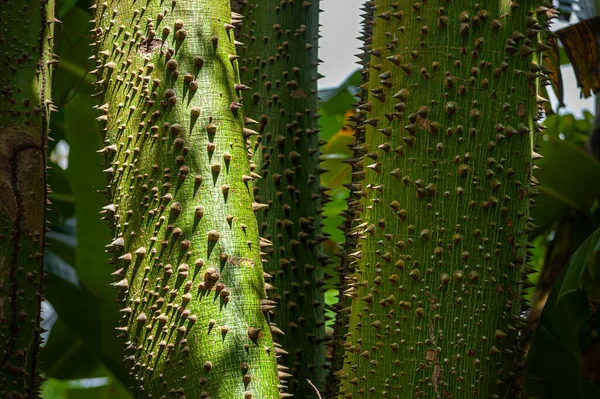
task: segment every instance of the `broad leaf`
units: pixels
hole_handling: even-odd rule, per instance
[[[600,74],[598,73],[600,65],[600,46],[596,45],[600,34],[600,16],[588,19],[559,30],[556,32],[572,64],[579,86],[584,97],[588,97],[594,92],[600,90]]]
[[[594,199],[600,196],[600,187],[597,183],[600,179],[600,163],[588,154],[578,145],[566,140],[562,140],[559,135],[562,131],[562,127],[556,123],[553,129],[548,123],[549,127],[537,143],[540,147],[539,152],[545,157],[536,163],[540,168],[534,174],[541,184],[534,188],[543,194],[536,198],[537,208],[532,209],[532,214],[540,228],[537,233],[545,231],[567,210],[571,208],[576,210],[583,214],[589,214],[589,208],[592,204]]]
[[[558,295],[565,273],[558,281],[546,303],[539,322],[535,331],[533,341],[527,355],[527,390],[530,395],[537,398],[552,399],[583,399],[582,384],[580,372],[581,354],[578,341],[578,332],[580,327],[589,315],[589,309],[585,295],[582,291],[576,291],[566,296],[560,304],[557,303]]]
[[[337,88],[320,91],[319,95],[321,99],[319,111],[320,115],[319,123],[320,125],[320,138],[327,141],[334,135],[343,128],[346,123],[345,117],[347,112],[353,109],[353,105],[356,101],[354,95],[357,91],[358,87],[361,83],[361,76],[359,72],[356,72],[351,75]]]
[[[121,342],[116,336],[115,327],[119,316],[115,304],[111,301],[94,296],[81,282],[77,276],[74,268],[54,253],[47,251],[45,256],[46,270],[47,275],[45,281],[46,288],[45,295],[56,311],[59,317],[59,321],[68,327],[70,336],[84,343],[86,347],[94,353],[95,359],[102,362],[117,378],[125,383],[127,379],[125,368],[121,361],[122,357]],[[50,366],[62,360],[54,355],[61,355],[50,345],[49,353],[43,355]]]
[[[86,377],[99,366],[98,358],[92,349],[83,341],[78,333],[70,328],[59,318],[54,324],[47,342],[42,351],[40,358],[42,371],[46,377],[50,377],[58,379],[74,379]]]
[[[586,272],[593,278],[595,277],[596,267],[598,263],[600,252],[600,229],[598,229],[582,244],[569,260],[563,284],[562,284],[557,301],[560,302],[569,294],[583,289],[583,283]]]
[[[591,315],[587,294],[598,291],[598,282],[593,280],[600,258],[598,253],[600,249],[600,228],[584,242],[570,258],[566,268],[556,283],[546,303],[534,335],[532,344],[527,356],[527,386],[529,395],[546,399],[556,399],[567,398],[574,399],[593,398],[592,392],[596,389],[583,380],[581,373],[582,353],[581,349],[582,337],[582,326],[587,322]]]
[[[93,109],[94,102],[87,95],[77,94],[74,101],[69,102],[66,106],[65,126],[71,150],[69,156],[69,167],[67,172],[76,201],[77,239],[77,259],[75,265],[78,275],[86,286],[95,294],[103,298],[113,300],[116,293],[109,285],[113,280],[110,274],[112,270],[108,264],[108,257],[104,251],[104,246],[110,242],[110,234],[106,222],[101,221],[99,212],[106,203],[104,197],[97,191],[105,188],[106,182],[100,163],[102,159],[96,152],[102,145],[103,136],[100,127],[95,120],[96,115]]]

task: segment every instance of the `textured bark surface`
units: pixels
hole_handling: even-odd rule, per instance
[[[0,65],[0,170],[0,398],[37,398],[39,388],[38,357],[40,341],[40,303],[42,296],[43,262],[46,198],[46,148],[49,118],[51,107],[50,95],[54,20],[54,4],[53,0],[31,1],[2,0],[0,4],[0,51],[3,55]]]
[[[244,93],[244,106],[248,116],[258,120],[257,135],[252,137],[250,142],[253,158],[253,170],[263,178],[255,180],[255,201],[269,205],[268,209],[258,214],[261,235],[274,244],[264,249],[266,256],[265,271],[273,277],[267,281],[275,287],[270,293],[271,298],[278,303],[278,308],[273,310],[273,320],[283,333],[276,335],[277,342],[290,354],[284,354],[278,361],[291,375],[287,392],[301,398],[316,398],[316,393],[306,382],[307,377],[322,391],[325,381],[325,350],[324,267],[330,259],[322,253],[321,242],[326,239],[321,230],[321,206],[325,195],[320,185],[319,175],[324,171],[319,165],[318,107],[317,88],[317,53],[319,2],[265,0],[238,1],[238,10],[245,17],[238,36],[243,45],[238,46],[242,82],[249,87]]]
[[[376,397],[488,398],[513,396],[513,365],[519,356],[517,331],[523,321],[520,316],[522,283],[526,280],[527,234],[531,229],[528,212],[531,195],[533,132],[542,128],[534,122],[538,115],[537,93],[543,71],[539,68],[547,17],[553,12],[534,1],[492,1],[479,3],[463,0],[441,0],[411,3],[375,0],[372,45],[370,49],[368,97],[361,107],[365,132],[364,178],[360,187],[353,186],[354,194],[360,196],[359,216],[349,234],[359,242],[352,256],[357,268],[345,292],[354,298],[347,337],[340,397],[353,398],[369,395]]]
[[[106,249],[115,254],[117,286],[122,292],[123,312],[122,334],[128,342],[125,356],[131,367],[132,389],[137,398],[190,397],[221,399],[276,398],[280,397],[276,355],[269,324],[262,310],[266,298],[257,222],[253,211],[262,206],[253,202],[244,121],[241,108],[233,27],[240,21],[231,15],[229,1],[134,2],[128,1],[99,2],[96,8],[96,38],[99,87],[104,93],[103,115],[98,118],[106,123],[107,145],[101,152],[107,157],[108,192],[111,202],[104,209],[105,217],[113,222],[115,239]]]

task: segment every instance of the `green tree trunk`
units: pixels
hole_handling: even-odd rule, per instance
[[[41,332],[40,319],[42,291],[46,201],[46,152],[48,136],[49,116],[52,106],[50,95],[53,56],[54,0],[30,1],[2,0],[0,4],[2,11],[0,18],[1,35],[0,40],[0,50],[3,55],[0,67],[0,179],[0,398],[37,398],[39,386],[38,359]]]
[[[245,120],[242,115],[233,26],[239,22],[231,13],[229,1],[138,2],[127,0],[108,5],[97,2],[95,39],[99,81],[105,99],[100,119],[106,123],[107,145],[101,151],[107,157],[108,192],[111,202],[104,209],[105,217],[113,222],[116,238],[106,248],[115,255],[117,281],[114,285],[122,291],[123,313],[122,334],[127,340],[125,359],[131,366],[132,391],[140,398],[184,397],[222,399],[276,398],[280,397],[276,355],[269,324],[262,310],[268,310],[256,217],[252,211],[261,208],[252,200],[252,181],[246,145]]]
[[[351,168],[351,181],[347,186],[350,190],[347,200],[347,208],[344,212],[345,221],[339,227],[345,234],[345,241],[340,263],[337,269],[338,275],[338,302],[334,305],[335,316],[332,363],[332,370],[339,370],[327,380],[327,397],[334,397],[339,389],[340,377],[344,356],[344,344],[349,325],[349,318],[353,297],[352,292],[346,293],[346,288],[347,279],[352,277],[356,263],[351,255],[356,249],[358,238],[354,234],[349,234],[355,221],[360,217],[361,201],[360,189],[364,175],[362,158],[365,153],[365,128],[364,123],[365,115],[358,112],[350,117],[350,126],[353,130],[354,141],[348,147],[352,152],[352,156],[347,162]],[[362,26],[360,39],[364,42],[360,52],[357,56],[360,60],[359,64],[364,67],[361,71],[363,88],[368,87],[369,75],[369,68],[365,66],[370,55],[369,50],[372,43],[372,23],[374,10],[374,0],[364,2],[361,8],[362,14]],[[365,102],[369,92],[363,89],[356,94],[361,104]]]
[[[253,171],[262,177],[255,180],[255,200],[270,207],[257,215],[260,225],[260,234],[273,244],[263,249],[267,259],[264,270],[273,277],[269,282],[275,287],[271,292],[271,298],[279,304],[272,319],[282,332],[276,336],[277,342],[290,354],[284,354],[278,361],[291,375],[288,392],[302,398],[317,398],[316,393],[306,382],[307,377],[320,389],[324,388],[326,371],[325,354],[324,266],[331,261],[322,252],[321,242],[326,239],[321,230],[321,206],[325,196],[318,177],[324,170],[319,165],[319,140],[317,83],[319,11],[318,2],[266,0],[241,1],[238,8],[244,19],[239,35],[239,41],[245,43],[239,47],[242,82],[248,86],[243,98],[247,115],[258,119],[257,135],[252,137],[250,144],[253,155]]]
[[[366,130],[363,181],[354,193],[362,197],[360,216],[349,233],[359,239],[353,257],[357,269],[345,291],[354,298],[346,346],[340,397],[372,397],[493,398],[512,394],[513,368],[518,352],[522,283],[526,280],[527,234],[531,229],[529,214],[533,132],[539,130],[537,92],[543,72],[539,66],[546,27],[546,7],[535,1],[500,1],[434,0],[412,3],[376,0],[367,99],[361,106]]]

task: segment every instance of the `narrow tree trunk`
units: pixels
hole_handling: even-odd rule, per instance
[[[40,319],[42,292],[46,197],[46,152],[51,104],[50,98],[54,17],[54,0],[30,1],[2,0],[0,4],[2,11],[0,22],[2,33],[0,40],[0,50],[3,55],[0,67],[0,179],[0,398],[34,398],[38,396],[39,383],[38,362],[41,329]]]
[[[253,203],[252,188],[239,93],[240,88],[232,27],[239,21],[231,16],[229,1],[143,2],[127,0],[111,3],[97,2],[95,32],[99,82],[105,101],[100,119],[106,122],[107,145],[102,151],[107,157],[108,192],[112,202],[104,208],[105,216],[114,223],[115,239],[106,249],[115,254],[117,281],[114,285],[122,290],[123,322],[121,330],[127,341],[125,356],[131,367],[132,390],[138,398],[166,398],[175,393],[178,397],[224,399],[276,398],[280,397],[274,346],[269,325],[261,308],[267,306],[257,222],[253,210],[262,206]]]
[[[353,156],[347,161],[351,168],[351,180],[347,187],[351,190],[347,199],[347,208],[344,213],[345,219],[340,227],[345,235],[344,250],[342,254],[340,264],[337,269],[338,275],[338,301],[334,308],[336,314],[334,330],[332,365],[332,370],[337,370],[327,381],[327,391],[328,397],[334,397],[339,389],[340,377],[344,356],[344,345],[349,325],[349,319],[353,297],[353,292],[346,293],[346,285],[355,270],[356,262],[352,255],[356,249],[358,239],[354,234],[350,234],[352,228],[359,217],[362,208],[360,190],[364,177],[363,162],[362,158],[365,153],[365,127],[364,123],[365,115],[359,111],[351,116],[350,126],[353,130],[354,141],[349,146]],[[369,68],[365,66],[370,56],[369,50],[372,43],[373,14],[375,10],[373,0],[364,1],[362,8],[362,26],[360,39],[364,42],[361,51],[357,56],[362,67],[361,74],[363,87],[368,86],[369,76]],[[361,104],[366,102],[369,92],[363,89],[358,92],[357,96]]]
[[[321,242],[325,240],[321,228],[321,207],[324,195],[319,176],[324,170],[319,167],[318,102],[317,94],[318,30],[319,2],[265,0],[244,0],[238,10],[245,17],[238,38],[245,44],[239,47],[242,82],[249,87],[243,98],[247,115],[259,120],[258,135],[253,137],[250,144],[253,152],[254,170],[261,178],[255,180],[255,200],[269,205],[268,209],[258,214],[261,235],[273,243],[265,249],[268,261],[265,265],[266,272],[274,277],[269,281],[275,287],[271,296],[279,305],[274,311],[274,322],[282,330],[276,339],[288,353],[279,360],[291,375],[288,392],[302,398],[316,398],[316,392],[305,382],[308,377],[320,390],[324,387],[326,371],[325,366],[325,348],[324,267],[330,259],[322,253]]]
[[[410,3],[376,0],[370,63],[369,96],[360,108],[365,113],[364,181],[354,192],[362,197],[360,219],[350,233],[359,239],[354,256],[357,268],[347,292],[354,296],[342,376],[341,398],[377,397],[488,398],[503,397],[510,391],[514,376],[511,372],[518,350],[522,284],[525,279],[527,233],[531,230],[529,213],[533,131],[540,129],[536,124],[541,52],[547,47],[539,40],[546,34],[547,8],[534,1],[513,2],[501,0],[476,3],[464,0],[434,0]]]

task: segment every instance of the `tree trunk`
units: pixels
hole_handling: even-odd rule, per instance
[[[255,183],[255,201],[270,205],[268,209],[258,214],[261,235],[274,244],[264,249],[268,261],[265,265],[266,272],[274,277],[269,281],[274,287],[272,297],[278,304],[273,319],[282,332],[275,338],[289,354],[282,355],[279,363],[288,369],[291,376],[288,392],[302,398],[317,398],[316,393],[306,382],[307,377],[320,389],[324,388],[326,371],[325,357],[324,267],[330,259],[322,253],[321,242],[326,239],[321,230],[321,207],[325,195],[318,176],[324,171],[319,165],[318,104],[317,92],[318,40],[318,2],[291,2],[249,0],[240,2],[239,11],[245,18],[240,30],[239,41],[245,43],[239,47],[242,82],[249,87],[243,98],[247,115],[258,119],[257,134],[251,140],[254,172],[261,176]]]
[[[39,385],[38,360],[41,328],[40,321],[42,292],[46,199],[46,152],[51,105],[50,94],[53,59],[52,55],[54,20],[54,0],[30,1],[2,0],[0,4],[2,10],[0,48],[2,54],[0,87],[0,209],[0,398],[33,398],[38,396]]]
[[[349,233],[359,239],[353,257],[357,268],[347,292],[355,298],[352,307],[342,377],[341,397],[357,398],[369,393],[375,397],[494,398],[513,394],[513,367],[518,356],[518,329],[521,325],[522,284],[526,279],[527,234],[531,229],[529,210],[534,130],[539,132],[537,93],[543,71],[539,68],[549,10],[536,1],[491,1],[478,4],[464,0],[432,0],[410,4],[377,0],[370,52],[368,98],[361,106],[366,131],[363,184],[353,190],[362,197],[360,216]]]
[[[345,235],[344,250],[342,254],[340,264],[337,269],[338,275],[338,301],[335,305],[334,310],[336,315],[335,319],[332,362],[332,369],[337,371],[327,381],[327,397],[334,397],[339,390],[340,378],[339,370],[343,367],[344,353],[344,345],[349,325],[349,319],[353,298],[352,292],[346,293],[346,284],[354,272],[356,263],[352,258],[352,254],[356,249],[358,239],[354,234],[349,234],[354,223],[359,217],[362,208],[360,190],[364,176],[363,163],[362,157],[365,153],[365,127],[364,123],[365,115],[357,111],[350,117],[350,126],[353,130],[354,141],[349,146],[353,156],[347,161],[351,168],[351,180],[348,187],[350,191],[347,200],[347,208],[344,212],[345,219],[340,227]],[[361,53],[357,54],[362,66],[361,75],[363,87],[369,84],[369,68],[365,66],[370,56],[369,50],[372,43],[372,25],[375,9],[373,0],[364,1],[361,9],[363,18],[361,23],[362,27],[360,37],[363,42]],[[366,102],[369,94],[367,90],[362,89],[356,94],[361,104]]]
[[[279,349],[274,347],[269,324],[262,310],[269,308],[266,298],[257,222],[253,211],[262,207],[252,200],[252,181],[245,140],[247,132],[239,100],[240,90],[232,27],[239,22],[231,13],[229,2],[217,1],[143,2],[128,0],[107,5],[97,2],[95,34],[99,82],[105,98],[100,119],[106,123],[107,145],[101,152],[107,157],[108,192],[111,202],[104,209],[105,217],[113,222],[115,239],[106,249],[115,254],[117,286],[122,292],[123,312],[122,335],[127,339],[126,360],[131,366],[132,390],[137,397],[167,398],[174,393],[181,396],[218,399],[241,398],[279,398],[278,375],[275,356]]]

